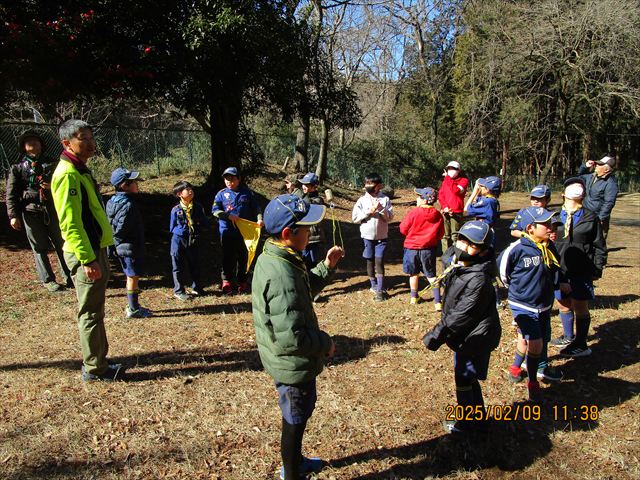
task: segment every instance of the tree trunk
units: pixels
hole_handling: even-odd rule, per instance
[[[507,170],[509,161],[510,143],[509,137],[505,138],[507,139],[503,139],[502,158],[502,166],[501,170],[503,186],[502,188],[505,189],[507,182]]]
[[[317,174],[321,183],[325,180],[327,169],[327,161],[329,141],[329,126],[327,120],[321,120],[321,138],[320,149],[317,168],[316,169],[316,176]]]
[[[562,140],[559,134],[555,140],[549,157],[544,167],[540,173],[539,184],[545,184],[550,171],[552,167],[555,163],[561,151],[562,147]]]
[[[303,114],[299,119],[299,120],[296,138],[295,155],[295,163],[297,171],[305,172],[309,172],[309,164],[308,153],[309,137],[310,119],[308,114]]]
[[[211,106],[210,111],[211,133],[211,170],[207,182],[210,185],[217,188],[223,186],[222,173],[228,166],[236,166],[240,171],[241,167],[240,162],[241,154],[239,146],[239,124],[241,117],[241,113],[240,102],[231,100]]]

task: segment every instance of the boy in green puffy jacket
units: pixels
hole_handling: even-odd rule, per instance
[[[326,209],[324,205],[308,204],[298,197],[290,194],[277,197],[270,202],[264,212],[265,229],[272,237],[268,239],[254,269],[252,288],[253,317],[259,354],[264,368],[274,379],[279,395],[279,404],[282,414],[281,452],[283,463],[280,474],[281,479],[302,479],[306,474],[319,471],[324,464],[321,459],[303,457],[301,452],[302,440],[308,419],[315,408],[316,396],[316,378],[322,370],[326,359],[335,355],[335,346],[330,336],[321,330],[313,307],[313,299],[329,281],[338,261],[343,255],[342,247],[334,247],[329,250],[325,259],[308,272],[300,254],[308,244],[311,226],[318,223],[323,219]]]

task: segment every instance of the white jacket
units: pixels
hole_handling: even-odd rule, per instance
[[[393,218],[393,210],[390,199],[385,195],[379,192],[376,197],[366,193],[359,198],[354,207],[352,213],[352,221],[360,225],[361,238],[372,240],[381,240],[388,238],[388,224]],[[376,200],[379,204],[378,209],[374,214],[369,214]]]

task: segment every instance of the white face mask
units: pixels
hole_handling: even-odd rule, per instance
[[[452,169],[448,169],[447,171],[447,175],[452,179],[457,177],[459,173],[458,170]]]

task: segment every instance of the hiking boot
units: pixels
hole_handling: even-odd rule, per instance
[[[557,338],[550,341],[548,345],[558,348],[563,348],[569,345],[573,342],[574,338],[575,337],[570,337],[563,335],[561,335],[561,336]]]
[[[377,291],[374,297],[374,301],[379,302],[383,302],[389,299],[389,296],[386,291],[382,290],[378,291]]]
[[[442,303],[440,302],[435,302],[434,304],[434,308],[436,312],[441,312],[442,310]]]
[[[245,281],[246,282],[242,282],[238,285],[237,292],[241,295],[250,293],[250,287],[249,283]]]
[[[591,355],[592,350],[586,346],[581,346],[574,343],[576,342],[572,342],[571,344],[563,349],[559,352],[560,356],[565,357],[574,358],[583,357]]]
[[[510,383],[520,383],[526,376],[526,375],[522,368],[518,367],[514,365],[511,365],[508,370],[508,379]]]
[[[319,458],[315,457],[308,458],[303,456],[302,461],[300,465],[300,470],[301,478],[307,478],[308,474],[320,472],[324,466],[325,462]],[[280,472],[280,479],[283,480],[285,479],[284,472],[284,467],[281,467]]]
[[[176,292],[178,293],[174,293],[174,297],[179,300],[182,301],[189,301],[191,298],[191,296],[184,292]]]
[[[562,380],[563,376],[563,372],[558,368],[548,366],[543,369],[537,371],[537,379],[546,383],[558,382]]]
[[[543,402],[543,396],[538,382],[527,381],[527,385],[529,397],[530,402],[538,404]]]
[[[56,293],[60,292],[64,290],[63,286],[54,281],[50,281],[43,284],[49,293]]]
[[[222,289],[222,293],[225,295],[231,295],[235,292],[233,292],[233,288],[231,282],[227,281],[223,281],[221,289]]]
[[[420,298],[418,297],[411,297],[410,300],[410,305],[416,305],[420,303]]]
[[[97,381],[112,382],[120,380],[119,375],[124,372],[123,364],[115,364],[109,363],[106,370],[103,374],[99,375],[88,373],[85,369],[83,364],[81,371],[82,373],[82,380],[85,382]]]
[[[147,318],[151,316],[152,316],[152,312],[148,309],[141,306],[140,305],[138,309],[133,310],[127,305],[125,309],[125,314],[126,318]]]

